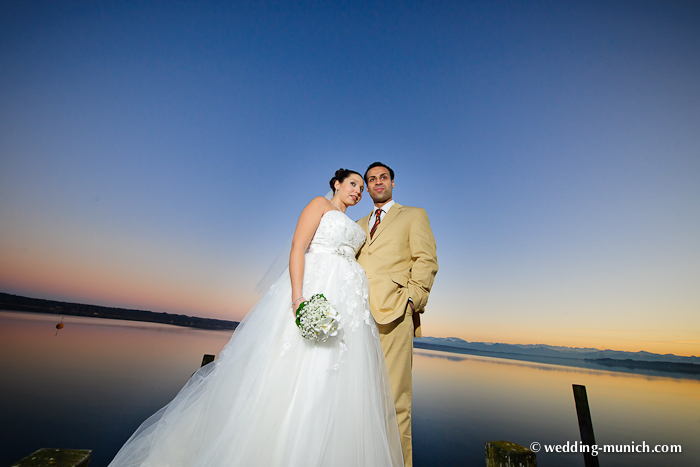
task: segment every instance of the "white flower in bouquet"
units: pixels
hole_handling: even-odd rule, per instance
[[[340,317],[335,307],[321,294],[316,294],[308,301],[301,303],[296,312],[296,324],[300,328],[303,338],[324,342],[330,337],[337,336],[340,324]]]

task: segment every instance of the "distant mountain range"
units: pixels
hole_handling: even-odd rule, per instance
[[[700,364],[700,357],[694,356],[688,357],[671,354],[656,354],[643,351],[637,352],[630,352],[611,350],[601,350],[593,348],[584,348],[556,346],[537,344],[528,345],[474,342],[468,342],[462,339],[454,337],[442,338],[428,337],[414,339],[414,343],[422,343],[490,352],[572,359],[601,359],[606,358],[623,360],[628,359],[643,361],[686,363]]]
[[[669,354],[656,354],[643,351],[635,352],[544,345],[538,344],[530,345],[470,342],[454,337],[446,338],[424,337],[414,339],[414,347],[420,349],[438,350],[453,353],[477,355],[560,365],[662,376],[675,376],[700,378],[700,357],[694,356],[688,357]]]

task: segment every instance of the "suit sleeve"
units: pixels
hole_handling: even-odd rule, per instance
[[[367,232],[366,224],[368,224],[368,217],[370,216],[366,216],[356,221],[356,222],[367,234],[366,230]],[[367,238],[365,242],[360,247],[357,251],[355,256],[357,260],[358,259],[359,259],[363,249],[367,244],[368,238]]]
[[[424,209],[420,209],[411,225],[409,240],[411,253],[414,262],[412,268],[408,286],[411,299],[417,311],[422,312],[427,304],[428,298],[438,267],[436,251],[436,245],[427,214]]]

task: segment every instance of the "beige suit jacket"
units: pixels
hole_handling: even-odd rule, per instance
[[[369,220],[373,213],[357,221],[367,235],[367,241],[358,252],[357,260],[367,273],[370,290],[370,308],[375,320],[379,324],[387,324],[401,317],[406,311],[410,297],[418,314],[424,311],[438,267],[435,242],[426,211],[421,208],[405,206],[395,203],[386,214],[371,239],[369,233]],[[414,319],[416,323],[416,336],[421,337],[420,322]]]

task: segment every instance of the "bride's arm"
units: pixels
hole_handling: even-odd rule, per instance
[[[302,296],[302,287],[305,264],[305,253],[310,243],[324,213],[329,210],[329,204],[328,200],[322,197],[315,197],[303,210],[299,218],[293,238],[291,247],[289,264],[292,292],[293,311],[295,312],[301,302],[306,299]]]

